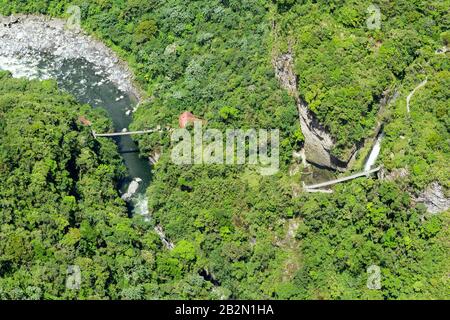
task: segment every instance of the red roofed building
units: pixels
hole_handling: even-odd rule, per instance
[[[181,128],[185,128],[188,123],[192,123],[196,121],[202,121],[202,120],[196,117],[190,112],[189,112],[185,111],[187,112],[182,113],[179,118],[179,127]]]
[[[78,120],[85,126],[90,126],[92,125],[91,121],[90,121],[86,118],[83,116],[79,116]]]

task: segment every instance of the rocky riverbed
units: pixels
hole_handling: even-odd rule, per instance
[[[35,60],[37,51],[40,55],[47,54],[54,56],[55,63],[65,59],[83,59],[91,63],[96,68],[95,72],[102,74],[122,91],[130,93],[139,99],[140,96],[139,91],[133,84],[133,75],[129,69],[115,54],[112,50],[107,47],[101,42],[87,35],[80,31],[68,29],[64,20],[50,18],[42,16],[35,16],[19,15],[6,17],[0,15],[0,56],[23,60]]]
[[[0,17],[0,70],[10,71],[14,77],[22,77],[30,79],[55,79],[60,89],[73,95],[78,102],[90,105],[94,108],[100,108],[105,110],[111,118],[115,131],[127,131],[132,119],[132,111],[136,110],[140,92],[133,85],[133,76],[127,65],[117,57],[114,52],[97,40],[79,31],[67,29],[65,21],[41,16],[30,16],[22,15],[14,17]],[[117,184],[124,200],[128,203],[131,213],[147,216],[148,212],[146,191],[151,179],[151,168],[148,160],[140,157],[138,152],[128,152],[139,148],[130,136],[114,137],[129,174]]]

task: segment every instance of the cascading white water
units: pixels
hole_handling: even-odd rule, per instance
[[[367,171],[371,169],[372,167],[376,162],[380,152],[381,148],[381,142],[384,136],[384,134],[382,133],[380,133],[377,138],[369,156],[366,162],[364,167],[364,171]]]
[[[55,79],[58,83],[61,89],[70,92],[82,103],[88,103],[94,107],[106,109],[111,117],[115,126],[120,128],[128,126],[131,119],[127,113],[134,105],[127,93],[120,90],[108,79],[104,78],[105,72],[88,62],[80,59],[66,59],[46,54],[35,53],[22,56],[4,56],[0,49],[0,70],[7,70],[16,78],[38,79],[42,80]],[[130,205],[134,214],[142,215],[149,221],[146,189],[150,181],[150,164],[145,159],[141,159],[137,153],[125,153],[121,154],[128,169],[129,177],[122,182],[120,189],[127,195],[126,200]],[[120,149],[127,150],[137,149],[130,137],[122,137],[117,140]],[[126,193],[130,186],[130,183],[135,185],[132,192]]]
[[[95,108],[102,108],[107,111],[113,122],[115,130],[121,130],[128,127],[131,121],[131,114],[136,108],[136,99],[139,95],[132,82],[133,77],[125,64],[121,63],[113,51],[100,42],[91,37],[79,32],[73,32],[68,29],[64,20],[52,19],[41,16],[28,16],[6,17],[0,16],[0,70],[9,70],[15,78],[24,77],[31,79],[55,79],[61,89],[70,93],[81,103],[89,104]],[[122,193],[127,193],[130,183],[134,182],[133,189],[127,197],[127,202],[131,205],[133,213],[147,215],[148,211],[146,200],[146,189],[151,179],[151,168],[147,160],[140,158],[138,154],[126,152],[121,155],[128,170],[128,177],[121,182],[120,187]],[[136,150],[137,146],[130,137],[120,137],[115,139],[120,150]]]
[[[82,103],[88,103],[94,107],[106,109],[110,115],[115,127],[127,127],[131,119],[125,112],[134,106],[127,93],[121,91],[110,81],[102,77],[103,73],[99,73],[92,64],[82,60],[63,59],[53,56],[41,55],[37,52],[33,55],[12,57],[8,56],[2,56],[0,51],[0,70],[8,70],[15,78],[41,79],[56,79],[61,89],[70,92]],[[150,181],[150,164],[136,153],[125,153],[121,154],[128,169],[129,176],[121,185],[124,199],[131,205],[133,213],[143,215],[148,221],[148,207],[146,193],[146,189]],[[138,148],[129,137],[120,137],[117,141],[120,149],[129,150]]]
[[[37,60],[33,61],[31,59],[27,59],[23,57],[21,59],[13,57],[6,57],[0,55],[0,70],[7,70],[11,73],[13,77],[18,78],[24,77],[30,79],[39,79],[43,80],[52,78],[48,71],[42,68],[39,68]]]

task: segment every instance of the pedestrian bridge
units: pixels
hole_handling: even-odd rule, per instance
[[[310,185],[305,185],[303,182],[303,189],[307,192],[321,192],[330,193],[333,191],[329,190],[325,189],[325,190],[319,188],[322,188],[334,185],[338,183],[339,183],[351,180],[356,178],[365,176],[368,177],[369,175],[378,171],[381,169],[381,166],[372,169],[360,172],[344,177],[316,184]]]
[[[122,136],[135,135],[152,133],[159,132],[168,131],[172,130],[168,127],[167,127],[163,129],[161,127],[157,127],[153,129],[152,129],[137,131],[127,131],[123,132],[107,133],[98,133],[93,130],[92,131],[94,138],[101,137],[111,137]]]

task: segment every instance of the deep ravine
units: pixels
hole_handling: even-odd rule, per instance
[[[104,108],[113,122],[115,132],[128,129],[139,98],[138,90],[132,85],[132,74],[124,64],[107,47],[90,37],[79,33],[75,33],[65,29],[63,20],[53,19],[37,16],[0,17],[0,70],[10,71],[14,77],[25,77],[31,79],[55,79],[61,89],[66,91],[73,95],[79,102],[88,104],[96,108]],[[128,170],[128,177],[121,182],[119,187],[123,198],[127,203],[132,214],[148,215],[146,191],[151,179],[151,166],[148,160],[140,157],[138,147],[129,135],[114,138],[117,144],[125,165]]]

